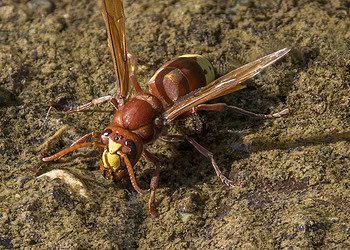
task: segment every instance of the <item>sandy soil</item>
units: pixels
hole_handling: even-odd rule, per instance
[[[157,204],[160,215],[157,219],[150,219],[146,209],[148,195],[140,196],[133,191],[128,182],[116,184],[106,181],[98,171],[99,154],[91,150],[83,150],[68,156],[58,163],[43,163],[40,158],[66,147],[80,136],[88,132],[101,130],[109,123],[113,110],[108,104],[92,111],[75,114],[50,113],[46,128],[43,123],[48,107],[49,100],[62,100],[69,103],[83,103],[93,98],[115,93],[114,74],[106,39],[104,24],[96,1],[44,0],[1,0],[0,5],[0,212],[0,249],[31,247],[35,248],[100,249],[291,249],[350,248],[350,169],[350,111],[350,63],[349,0],[325,1],[290,0],[286,1],[207,1],[193,0],[151,1],[146,0],[126,1],[125,6],[130,51],[137,55],[139,62],[139,79],[144,85],[161,64],[178,55],[189,53],[203,54],[211,60],[219,75],[281,48],[288,47],[293,50],[286,57],[250,82],[247,89],[224,97],[219,100],[256,112],[271,113],[289,107],[293,114],[283,119],[260,121],[226,112],[201,114],[206,127],[203,132],[194,136],[212,151],[224,172],[231,177],[245,183],[245,187],[227,188],[221,184],[211,167],[210,162],[185,143],[171,145],[161,142],[150,145],[149,150],[163,156],[168,163],[162,170]],[[154,167],[142,159],[135,168],[140,185],[146,190]],[[52,170],[64,170],[66,177],[62,179],[36,178],[41,174]],[[61,127],[65,132],[50,145],[41,145]],[[194,132],[191,123],[187,121],[188,131]]]

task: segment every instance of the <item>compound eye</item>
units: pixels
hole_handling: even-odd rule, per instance
[[[103,132],[102,136],[106,137],[110,135],[112,132],[112,130],[111,129],[107,129]]]
[[[125,145],[129,147],[130,148],[131,148],[135,147],[135,143],[131,140],[126,140],[125,143]]]
[[[137,151],[137,147],[134,141],[130,140],[126,140],[124,143],[125,146],[122,149],[123,152],[127,154],[128,154],[129,158],[130,161],[134,161],[135,158],[138,150]]]
[[[123,139],[123,136],[119,134],[116,134],[114,139],[115,141],[119,141],[119,140]]]
[[[112,132],[112,130],[111,129],[107,129],[105,130],[104,130],[101,136],[101,139],[102,143],[107,145],[108,143],[108,139],[109,141],[108,137]]]
[[[130,149],[127,151],[130,151],[125,153],[130,153],[135,151],[136,150],[136,146],[134,142],[131,140],[126,140],[124,144],[124,145],[128,148]]]

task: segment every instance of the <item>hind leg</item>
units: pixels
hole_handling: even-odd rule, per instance
[[[271,119],[283,117],[288,115],[289,113],[289,109],[283,109],[283,110],[269,115],[256,113],[251,112],[234,106],[228,105],[225,103],[217,103],[213,104],[201,104],[195,107],[191,110],[191,113],[195,113],[201,110],[221,112],[226,110],[230,110],[240,114],[255,118],[262,119]]]

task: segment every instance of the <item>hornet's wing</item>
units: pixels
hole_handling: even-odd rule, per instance
[[[128,97],[129,89],[129,71],[127,51],[126,37],[125,30],[125,20],[122,0],[102,0],[102,12],[106,26],[108,37],[108,42],[111,52],[116,75],[117,79],[117,88],[118,86],[117,94],[118,99],[125,99]]]
[[[163,113],[163,116],[166,122],[171,122],[179,116],[189,111],[196,106],[213,99],[218,97],[223,96],[236,91],[245,87],[244,82],[258,74],[263,70],[287,54],[291,49],[285,48],[280,50],[249,63],[240,67],[217,79],[207,85],[203,87],[193,91],[179,99],[177,102]]]

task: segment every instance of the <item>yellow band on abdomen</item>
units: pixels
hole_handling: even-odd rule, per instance
[[[204,57],[200,55],[196,54],[186,54],[179,57],[194,58],[196,61],[203,71],[205,75],[206,83],[207,84],[215,80],[215,72],[213,67],[211,63]]]

